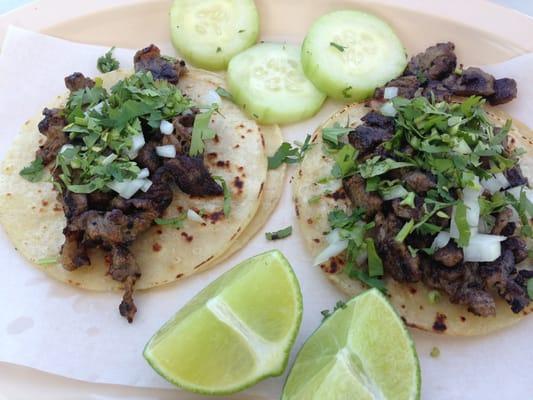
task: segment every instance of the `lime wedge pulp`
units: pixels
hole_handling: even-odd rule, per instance
[[[377,289],[372,289],[354,298],[328,318],[313,334],[303,346],[288,377],[283,391],[282,400],[410,400],[420,398],[420,373],[418,357],[410,335],[401,320],[387,300]]]
[[[159,374],[172,383],[190,391],[206,394],[227,394],[242,390],[267,377],[281,375],[286,367],[290,351],[299,329],[302,316],[302,298],[298,281],[285,257],[278,251],[271,251],[246,260],[224,274],[204,289],[171,318],[150,340],[144,350],[144,357]]]

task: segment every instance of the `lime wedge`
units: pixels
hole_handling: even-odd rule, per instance
[[[364,400],[383,400],[387,399],[408,400],[420,398],[420,373],[418,357],[412,340],[404,325],[385,297],[377,289],[372,289],[350,300],[345,307],[338,310],[323,323],[306,342],[300,351],[284,387],[282,400]]]
[[[281,375],[286,368],[290,351],[300,326],[302,315],[302,298],[298,281],[289,263],[279,251],[270,251],[247,260],[227,272],[201,291],[154,335],[145,347],[144,357],[159,374],[172,383],[190,391],[206,394],[227,394],[242,390],[267,377]]]

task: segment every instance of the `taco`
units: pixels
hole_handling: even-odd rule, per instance
[[[315,260],[330,280],[350,297],[371,286],[378,287],[389,295],[392,303],[408,325],[430,331],[455,335],[473,335],[484,334],[516,323],[533,309],[527,285],[533,275],[529,254],[531,247],[532,191],[528,183],[533,171],[533,133],[526,127],[493,106],[510,100],[516,96],[516,83],[509,79],[497,80],[475,67],[458,72],[452,44],[440,44],[411,59],[404,76],[377,90],[374,98],[365,104],[353,104],[340,111],[318,129],[313,138],[314,146],[306,155],[295,177],[294,198],[302,235]]]
[[[235,241],[244,233],[258,211],[268,214],[276,204],[282,181],[267,179],[267,158],[265,142],[276,145],[280,139],[279,129],[269,127],[268,137],[230,101],[221,100],[215,91],[225,83],[215,74],[186,68],[184,63],[161,56],[158,48],[153,45],[137,52],[134,59],[135,71],[114,71],[92,80],[77,72],[64,80],[70,94],[58,98],[43,111],[44,119],[37,117],[26,122],[7,154],[0,173],[0,221],[19,252],[53,278],[81,288],[93,290],[125,290],[119,312],[131,322],[136,312],[132,289],[147,289],[174,281],[210,267],[231,248],[235,251],[245,243]],[[258,221],[249,231],[251,236],[260,225]],[[262,204],[265,192],[269,192],[267,204]]]

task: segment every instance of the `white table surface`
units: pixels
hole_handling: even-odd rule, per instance
[[[526,14],[533,16],[533,0],[490,0],[510,8],[513,8]],[[16,8],[20,6],[31,2],[33,0],[0,0],[0,14],[5,13]],[[427,0],[430,1],[440,1],[438,0]],[[111,3],[114,0],[110,0]]]

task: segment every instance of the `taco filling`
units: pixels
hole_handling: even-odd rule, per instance
[[[330,273],[338,273],[338,262],[331,262],[341,253],[346,255],[341,262],[344,273],[369,285],[386,290],[382,277],[406,284],[419,282],[448,296],[452,303],[462,305],[475,315],[484,317],[496,314],[495,296],[501,296],[515,314],[529,306],[527,284],[533,272],[517,266],[528,258],[528,240],[532,237],[533,193],[519,163],[524,150],[517,147],[510,132],[512,121],[496,127],[485,104],[501,104],[516,97],[516,82],[511,79],[497,79],[477,68],[458,69],[453,43],[435,45],[411,60],[403,76],[378,89],[359,125],[354,128],[337,125],[322,129],[323,152],[336,161],[330,175],[319,179],[318,185],[341,179],[343,187],[333,193],[327,191],[315,198],[308,199],[309,204],[320,201],[320,196],[349,201],[350,207],[338,207],[328,213],[329,232],[325,238],[328,244],[314,262]],[[461,101],[456,96],[470,96]]]
[[[32,166],[21,171],[21,175],[31,180],[44,167],[51,168],[53,181],[66,218],[66,226],[63,231],[65,240],[60,253],[60,261],[64,268],[71,271],[92,264],[87,251],[92,248],[100,248],[107,252],[108,274],[115,280],[124,283],[124,294],[119,313],[131,322],[136,312],[132,295],[135,283],[142,274],[130,247],[137,237],[155,224],[176,225],[179,218],[174,220],[162,219],[163,214],[173,200],[175,184],[185,194],[200,197],[223,196],[223,188],[209,172],[203,160],[203,139],[214,137],[216,133],[207,127],[214,109],[207,107],[203,111],[179,90],[176,85],[186,70],[184,62],[163,58],[158,48],[152,45],[136,53],[134,60],[135,74],[120,81],[108,91],[102,87],[100,82],[75,73],[65,78],[65,83],[70,92],[65,108],[44,109],[44,118],[38,125],[39,131],[47,138],[38,150]]]

